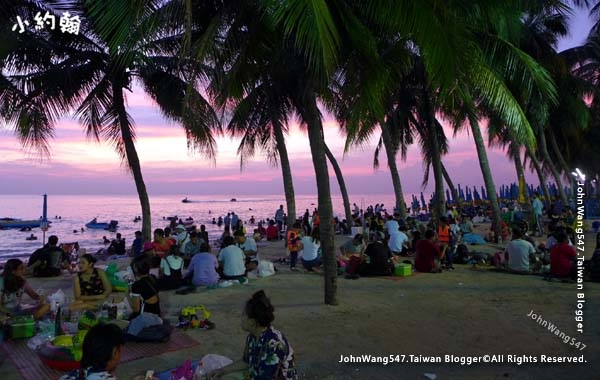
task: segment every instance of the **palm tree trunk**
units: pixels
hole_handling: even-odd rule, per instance
[[[345,215],[346,220],[349,225],[352,225],[352,214],[349,201],[349,198],[342,172],[334,156],[328,147],[325,142],[323,142],[324,150],[327,157],[333,168],[336,175],[343,201],[343,204]]]
[[[431,94],[428,88],[424,88],[424,106],[427,118],[426,123],[428,138],[428,145],[431,157],[431,162],[434,174],[435,186],[435,196],[434,200],[435,204],[434,208],[438,214],[434,217],[436,220],[445,215],[446,210],[445,203],[444,183],[441,165],[441,153],[439,148],[440,144],[439,142],[434,110],[431,101]]]
[[[520,149],[517,143],[511,142],[509,147],[511,150],[511,155],[513,158],[518,179],[519,184],[522,177],[525,188],[524,192],[525,198],[526,203],[531,207],[531,202],[527,188],[527,184],[525,178],[523,166],[520,157]]]
[[[492,215],[495,228],[494,232],[496,240],[501,236],[502,227],[501,226],[501,215],[495,186],[491,172],[483,138],[477,119],[473,116],[469,116],[469,120],[474,139],[479,160],[479,162],[489,199],[492,207]]]
[[[324,265],[324,300],[325,304],[334,305],[338,305],[337,294],[337,268],[334,239],[333,220],[333,209],[332,205],[328,170],[326,157],[323,131],[321,117],[317,105],[316,97],[314,93],[307,91],[302,98],[302,103],[299,108],[302,116],[308,127],[308,134],[313,164],[315,171],[318,195],[318,209],[320,217],[320,236]]]
[[[139,159],[132,136],[129,123],[126,112],[122,88],[120,85],[113,83],[113,101],[118,113],[118,120],[128,166],[133,176],[141,206],[142,212],[142,235],[145,242],[151,241],[151,215],[149,199],[145,184],[143,178]]]
[[[458,193],[455,186],[454,186],[450,176],[449,175],[442,161],[441,165],[442,171],[442,173],[444,178],[449,188],[453,199],[455,203],[456,201],[456,206],[460,207],[460,202],[459,198]]]
[[[395,207],[404,221],[407,215],[407,210],[405,202],[401,183],[396,162],[396,153],[392,147],[392,142],[388,127],[385,123],[380,123],[381,127],[383,144],[386,150],[387,161],[391,176],[395,197]]]
[[[295,196],[292,175],[283,132],[279,123],[274,123],[274,129],[275,137],[277,145],[282,173],[284,189],[286,199],[288,222],[288,226],[291,226],[296,220],[296,215]]]
[[[526,154],[530,159],[533,165],[538,177],[540,183],[540,187],[543,193],[544,197],[547,202],[550,202],[550,195],[549,190],[546,183],[546,179],[542,169],[541,164],[535,155],[530,149],[531,148],[526,148]]]
[[[564,191],[560,174],[550,156],[547,149],[545,134],[543,130],[538,129],[537,138],[538,136],[539,149],[540,153],[541,153],[544,165],[548,167],[551,172],[554,179],[559,192],[559,195],[564,205],[568,205],[568,200]]]
[[[576,185],[576,181],[574,177],[570,176],[569,174],[571,170],[566,162],[566,161],[558,146],[554,133],[550,127],[548,130],[548,139],[550,143],[550,146],[561,167],[563,172],[568,179],[570,183],[571,189],[571,195],[570,193],[571,198],[575,198]]]

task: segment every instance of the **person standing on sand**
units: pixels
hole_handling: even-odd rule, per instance
[[[543,224],[542,216],[543,214],[543,204],[539,198],[539,194],[535,193],[534,198],[532,202],[532,208],[535,225],[537,229],[537,236],[542,236],[544,231]]]
[[[271,324],[275,318],[274,313],[274,308],[263,290],[259,290],[246,303],[241,321],[241,328],[248,333],[243,358],[226,366],[212,371],[207,374],[207,379],[244,379],[257,380],[261,379],[282,380],[297,379],[297,372],[295,367],[294,352],[287,339],[280,331],[273,328]]]
[[[278,207],[280,208],[276,210],[274,218],[277,224],[278,230],[281,231],[283,230],[284,218],[284,213],[285,213],[283,204]]]

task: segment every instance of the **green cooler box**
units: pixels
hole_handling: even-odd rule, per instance
[[[412,272],[412,266],[409,264],[397,264],[395,267],[395,276],[400,276],[402,277],[411,276]]]
[[[35,336],[35,323],[34,319],[32,315],[26,315],[24,316],[18,316],[12,317],[9,324],[10,330],[10,335],[12,339],[16,339],[29,338]]]

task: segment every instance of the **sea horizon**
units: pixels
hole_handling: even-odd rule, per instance
[[[106,247],[102,242],[104,236],[112,240],[118,231],[126,239],[127,247],[131,246],[135,231],[141,230],[141,222],[134,222],[134,218],[142,215],[138,195],[102,195],[90,194],[68,195],[48,194],[47,201],[47,219],[52,223],[45,235],[46,241],[49,235],[57,235],[60,243],[79,242],[81,247],[92,253]],[[149,197],[151,211],[152,229],[163,228],[169,224],[167,217],[193,218],[198,228],[202,223],[206,226],[211,242],[222,234],[223,228],[213,224],[212,220],[233,211],[244,221],[248,233],[252,232],[258,221],[273,218],[276,210],[282,204],[288,212],[284,194],[256,195],[236,194],[190,195],[153,195]],[[0,263],[11,257],[26,259],[34,250],[43,246],[43,233],[38,227],[24,233],[16,229],[0,230],[0,238],[4,242],[0,247]],[[14,218],[26,220],[36,220],[42,216],[43,200],[42,195],[17,194],[10,195],[0,194],[0,218]],[[393,193],[386,194],[364,194],[350,195],[350,204],[355,203],[362,208],[382,202],[389,211],[393,209],[395,202]],[[317,194],[297,194],[295,198],[298,218],[308,209],[311,213],[317,206]],[[87,229],[84,225],[94,218],[99,222],[119,221],[119,227],[115,233],[104,230]],[[344,219],[343,201],[341,195],[332,194],[332,202],[335,216]],[[33,233],[38,239],[33,241],[24,240]],[[409,204],[413,194],[405,194],[405,200]],[[256,220],[254,226],[248,222],[253,215]],[[186,196],[191,203],[181,203]],[[424,193],[425,198],[429,201],[429,194]]]

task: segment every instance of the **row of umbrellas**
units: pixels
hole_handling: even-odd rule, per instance
[[[524,196],[526,190],[529,197],[533,197],[534,193],[543,194],[540,186],[534,187],[533,185],[525,186],[522,182],[520,187],[518,183],[512,183],[500,187],[498,195],[501,200],[519,200],[521,203],[525,201]],[[489,200],[485,187],[481,186],[479,192],[476,186],[471,187],[467,186],[463,189],[460,183],[457,187],[458,198],[468,202],[476,201]],[[422,208],[426,208],[428,203],[425,199],[423,192],[420,192],[420,200],[413,193],[411,205],[413,209]],[[560,192],[555,184],[550,183],[547,185],[551,196],[558,197]],[[457,202],[447,188],[445,191],[447,201],[451,204]],[[431,193],[430,202],[435,197],[435,193]],[[565,192],[569,193],[569,188],[565,186]]]

